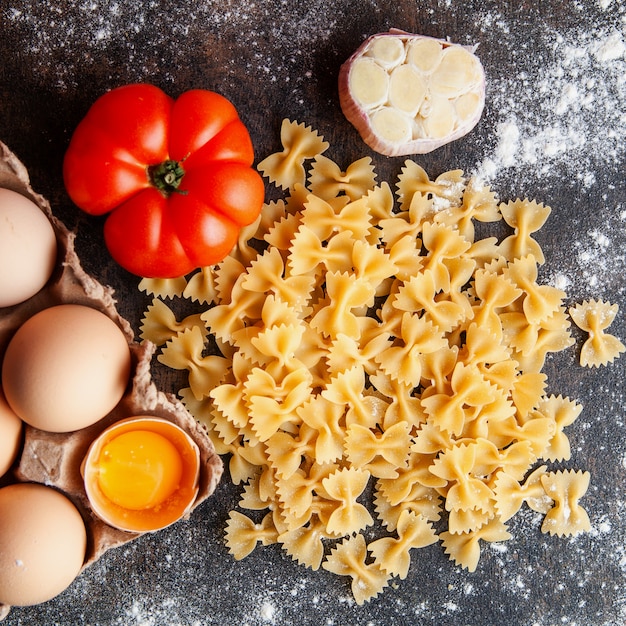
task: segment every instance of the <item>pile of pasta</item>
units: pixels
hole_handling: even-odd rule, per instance
[[[278,544],[298,563],[351,578],[351,589],[358,605],[378,595],[395,576],[403,580],[409,572],[412,550],[440,542],[452,561],[472,572],[477,568],[482,543],[510,539],[506,523],[524,505],[545,515],[541,531],[563,537],[589,530],[591,520],[579,502],[589,486],[589,472],[568,470],[550,471],[544,462],[570,459],[570,446],[565,430],[579,415],[583,406],[564,396],[546,395],[546,375],[541,372],[547,355],[574,344],[563,290],[537,282],[544,256],[533,235],[548,219],[550,208],[529,199],[500,203],[493,191],[455,169],[432,180],[416,162],[406,160],[394,192],[386,182],[379,184],[370,158],[359,159],[344,171],[324,154],[329,144],[307,125],[284,120],[281,131],[282,150],[261,161],[258,168],[284,197],[267,203],[258,221],[243,233],[237,249],[220,264],[175,281],[143,280],[139,287],[155,297],[143,318],[142,338],[163,346],[157,359],[168,367],[188,372],[188,386],[179,391],[188,410],[207,427],[219,453],[229,455],[230,477],[243,488],[238,510],[231,511],[225,532],[228,549],[239,560],[261,545]],[[569,309],[574,322],[591,333],[580,356],[585,365],[609,364],[625,347],[606,331],[618,308],[603,301],[588,301]],[[474,223],[503,220],[512,233],[499,242],[496,237],[476,239]],[[198,310],[180,320],[164,300],[178,298],[194,303]]]

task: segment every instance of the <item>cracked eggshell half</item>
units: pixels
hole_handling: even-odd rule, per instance
[[[172,524],[188,514],[198,494],[199,475],[201,462],[199,448],[191,437],[179,426],[167,420],[149,416],[135,416],[118,421],[101,433],[90,447],[81,467],[86,493],[93,511],[110,526],[129,532],[154,532]]]
[[[485,100],[485,73],[473,47],[463,46],[439,39],[392,30],[369,37],[339,69],[339,98],[343,113],[358,131],[365,143],[377,152],[387,156],[396,156],[428,153],[467,134],[476,126],[482,114]]]

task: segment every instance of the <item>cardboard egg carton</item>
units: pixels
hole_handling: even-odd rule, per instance
[[[84,270],[74,248],[75,233],[70,231],[54,216],[47,200],[32,189],[26,168],[4,143],[0,142],[0,186],[13,190],[29,198],[47,215],[56,233],[58,250],[57,266],[46,286],[33,297],[17,305],[0,309],[0,361],[13,334],[30,317],[42,309],[59,304],[72,303],[93,307],[109,316],[122,330],[128,341],[131,353],[131,375],[125,395],[115,408],[101,420],[89,427],[71,433],[50,433],[25,425],[23,448],[13,469],[0,480],[1,485],[17,482],[38,482],[60,490],[77,506],[86,524],[88,539],[87,550],[83,570],[110,549],[132,541],[140,534],[115,529],[96,517],[92,511],[85,492],[80,467],[91,443],[106,427],[123,418],[138,415],[149,415],[165,418],[183,428],[199,446],[201,461],[198,494],[190,512],[213,493],[222,475],[223,465],[203,427],[192,417],[174,395],[159,390],[152,379],[151,362],[155,347],[150,342],[138,343],[129,322],[122,317],[117,310],[113,290],[97,281]],[[8,613],[9,607],[0,607],[0,618]]]

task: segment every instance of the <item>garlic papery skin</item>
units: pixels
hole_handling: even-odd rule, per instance
[[[386,33],[379,33],[368,38],[341,66],[339,74],[339,95],[341,108],[346,118],[357,130],[366,144],[375,151],[387,156],[402,156],[428,153],[469,133],[480,120],[485,102],[485,74],[482,64],[475,54],[476,46],[463,46],[443,40],[392,29]]]

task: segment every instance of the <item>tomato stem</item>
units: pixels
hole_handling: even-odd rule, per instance
[[[185,174],[185,170],[182,166],[181,162],[169,159],[159,164],[148,166],[147,170],[150,183],[168,198],[173,192],[185,194],[187,192],[178,189]]]

